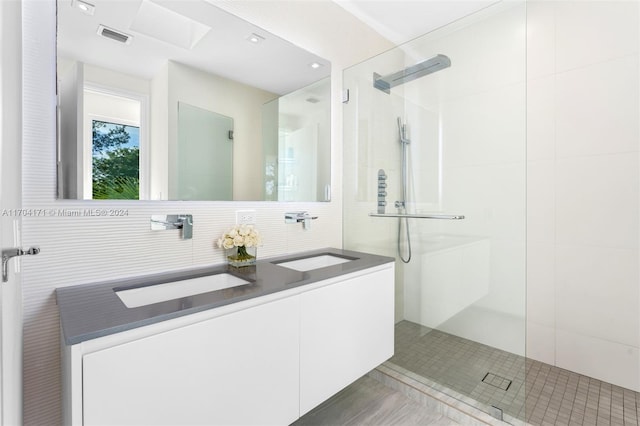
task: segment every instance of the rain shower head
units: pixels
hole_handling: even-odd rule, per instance
[[[390,89],[394,87],[416,79],[451,66],[451,60],[445,55],[439,54],[434,57],[389,75],[384,76],[374,73],[373,83],[374,87],[386,93],[390,93]]]

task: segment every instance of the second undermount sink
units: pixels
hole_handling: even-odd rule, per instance
[[[213,275],[178,281],[134,288],[129,288],[120,290],[114,289],[116,294],[128,308],[133,308],[185,297],[238,286],[243,285],[251,283],[250,282],[227,273],[221,273]]]
[[[349,262],[355,259],[346,258],[329,254],[322,254],[318,255],[290,261],[279,262],[275,263],[280,266],[299,271],[304,272],[321,268]]]

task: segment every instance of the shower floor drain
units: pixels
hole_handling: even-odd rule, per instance
[[[502,390],[507,391],[509,388],[512,382],[511,380],[504,378],[493,373],[488,372],[481,381],[498,388]]]

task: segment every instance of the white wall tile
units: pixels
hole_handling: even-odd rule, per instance
[[[552,365],[555,365],[555,327],[539,324],[528,319],[527,318],[526,341],[526,356],[529,358]]]
[[[527,113],[527,160],[531,161],[542,160],[547,160],[555,158],[555,125],[556,121],[555,100],[555,76],[550,76],[529,80],[527,84],[527,98],[526,103]]]
[[[466,166],[482,164],[492,164],[524,160],[525,153],[526,89],[523,83],[510,86],[457,99],[443,105],[442,122],[444,142],[444,166]]]
[[[638,117],[639,113],[638,56],[628,56],[622,58],[588,66],[558,74],[556,78],[556,143],[558,157],[638,151]]]
[[[640,363],[640,354],[637,347],[622,345],[605,340],[574,333],[561,329],[556,329],[556,366],[563,368],[601,380],[636,391],[640,391],[639,375]]]
[[[551,244],[555,243],[555,162],[552,160],[542,160],[540,161],[529,161],[527,165],[527,204],[526,208],[527,212],[527,241],[530,243],[542,243]]]
[[[638,52],[638,2],[632,1],[557,1],[556,6],[556,65],[557,71],[564,71]]]
[[[423,39],[411,44],[414,51],[419,51],[421,57],[427,57],[442,53],[452,58],[452,66],[445,71],[434,75],[429,79],[438,79],[437,91],[414,92],[408,96],[423,96],[433,98],[433,94],[441,96],[445,94],[447,98],[442,100],[450,100],[484,92],[491,92],[501,87],[514,85],[525,81],[526,48],[526,34],[525,23],[526,15],[525,2],[503,3],[487,10],[483,20],[468,20],[457,27],[455,25],[445,27],[440,31],[436,30]]]
[[[546,76],[555,73],[555,2],[549,1],[528,0],[527,6],[527,80],[532,79],[542,76]]]
[[[634,249],[638,248],[638,225],[639,219],[638,198],[639,194],[638,153],[622,154],[594,156],[562,159],[557,161],[556,208],[556,235],[558,243],[568,245],[582,244]]]
[[[638,146],[639,89],[638,82],[639,2],[609,1],[559,1],[527,1],[527,78],[527,150],[528,160],[527,187],[527,283],[528,355],[536,359],[627,387],[638,386],[638,291],[640,281],[638,275]],[[555,344],[549,342],[555,335]]]
[[[638,250],[614,249],[601,247],[571,246],[560,245],[556,250],[556,279],[557,287],[556,318],[557,328],[630,346],[640,347],[639,306],[640,295],[638,270],[640,266]]]
[[[494,239],[491,241],[490,280],[489,294],[475,305],[500,313],[519,318],[524,318],[526,310],[526,289],[524,284],[526,279],[526,260],[524,242]]]
[[[554,328],[556,323],[555,255],[554,256],[555,248],[553,244],[539,244],[528,242],[527,247],[527,284],[526,288],[527,296],[527,308],[526,312],[528,321]]]

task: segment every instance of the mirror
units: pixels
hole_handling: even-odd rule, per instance
[[[217,200],[325,201],[330,200],[330,63],[217,7],[211,0],[58,0],[57,58],[58,108],[58,197],[66,199]]]

